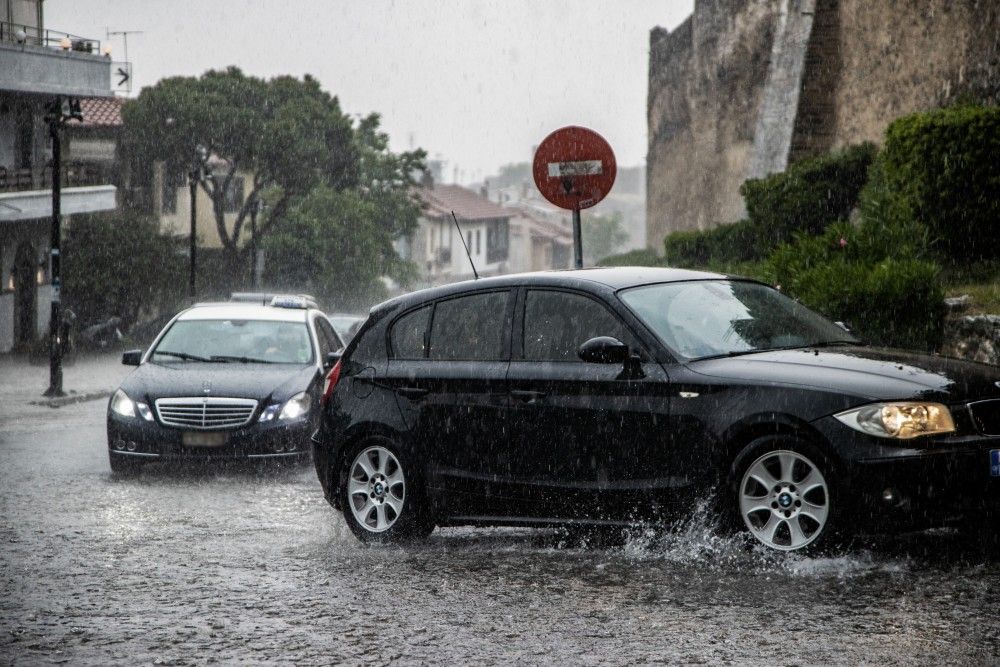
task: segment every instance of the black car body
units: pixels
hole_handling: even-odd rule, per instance
[[[289,306],[281,307],[236,303],[200,304],[182,312],[170,321],[146,352],[127,352],[122,361],[139,367],[124,380],[109,403],[107,428],[109,455],[113,471],[129,471],[140,463],[156,460],[265,459],[307,459],[309,434],[315,429],[323,376],[329,367],[329,354],[343,349],[339,338],[320,311],[293,300]],[[171,331],[183,326],[222,327],[231,323],[240,336],[262,340],[261,358],[247,357],[234,340],[208,341],[201,330],[187,340],[185,351],[164,351],[166,347],[179,347]],[[267,341],[267,334],[278,326],[293,333],[299,346],[295,357],[281,357],[280,342]],[[284,408],[295,400],[294,411]],[[208,354],[208,348],[220,354]]]
[[[802,508],[802,525],[812,522],[805,508],[822,504],[820,524],[902,528],[935,525],[997,507],[1000,495],[1000,370],[992,366],[862,345],[846,333],[834,335],[834,325],[758,283],[712,274],[673,269],[617,268],[516,275],[461,283],[405,295],[377,306],[341,360],[314,444],[314,462],[327,499],[344,513],[362,539],[389,537],[394,510],[374,510],[368,531],[349,506],[356,493],[359,508],[387,500],[402,507],[402,499],[384,495],[392,474],[372,477],[350,463],[372,442],[369,464],[388,457],[390,469],[404,469],[413,509],[422,515],[408,530],[460,524],[530,525],[653,521],[673,516],[713,497],[740,516],[755,530],[771,530],[772,547],[789,550],[812,543],[818,534],[797,539],[787,517]],[[630,301],[639,289],[675,285],[751,292],[799,313],[826,336],[812,345],[786,334],[770,339],[775,349],[730,350],[714,355],[690,330],[682,332],[687,352],[672,348]],[[945,405],[953,423],[950,431],[898,440],[849,427],[845,420],[878,419],[914,428],[949,428],[937,405]],[[754,338],[749,329],[769,326],[766,317],[733,319],[718,345]],[[573,323],[572,355],[558,346],[567,328],[554,316],[560,311],[593,313]],[[821,479],[823,499],[807,499],[805,485]],[[700,316],[696,302],[689,324],[714,317],[708,304]],[[751,508],[756,496],[769,505]]]

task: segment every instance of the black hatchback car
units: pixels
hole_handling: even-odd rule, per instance
[[[614,524],[670,520],[711,499],[725,522],[748,532],[766,547],[788,551],[814,547],[843,531],[918,528],[974,517],[997,507],[1000,500],[1000,369],[980,364],[866,346],[845,330],[763,283],[719,275],[675,269],[615,268],[505,276],[421,291],[379,304],[329,375],[320,427],[314,437],[314,461],[325,494],[361,540],[379,541],[428,533],[436,525],[481,524],[497,525]]]

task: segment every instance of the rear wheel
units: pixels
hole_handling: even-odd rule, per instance
[[[393,443],[383,440],[362,442],[344,459],[348,462],[342,487],[344,515],[349,527],[360,540],[367,542],[391,542],[424,537],[432,531],[434,526],[428,515],[423,488],[415,467],[408,465],[405,458]]]
[[[828,458],[819,449],[800,439],[788,437],[760,438],[742,451],[736,462],[735,504],[741,524],[757,541],[769,548],[782,551],[812,551],[822,545],[829,546],[838,518],[834,488],[835,471]]]

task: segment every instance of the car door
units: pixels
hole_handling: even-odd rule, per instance
[[[528,288],[520,295],[515,324],[515,353],[508,372],[508,385],[511,394],[508,484],[541,516],[599,515],[603,518],[621,518],[622,511],[649,510],[669,499],[670,477],[668,423],[669,395],[667,377],[661,366],[655,363],[626,324],[601,300],[589,294],[564,290]],[[578,356],[579,345],[596,336],[611,336],[627,344],[635,357],[629,364],[584,363]]]
[[[455,494],[481,496],[493,465],[507,441],[506,414],[508,401],[506,378],[509,356],[513,300],[509,289],[471,293],[443,299],[404,314],[390,328],[390,357],[386,380],[394,389],[405,421],[410,428],[413,447],[427,465],[428,485],[441,502],[454,501],[462,514],[467,509]]]

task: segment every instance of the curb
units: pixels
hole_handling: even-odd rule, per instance
[[[34,405],[53,408],[59,408],[67,405],[95,400],[107,397],[111,395],[112,391],[96,391],[79,394],[73,393],[69,395],[61,397],[43,400],[31,401],[29,405]]]

